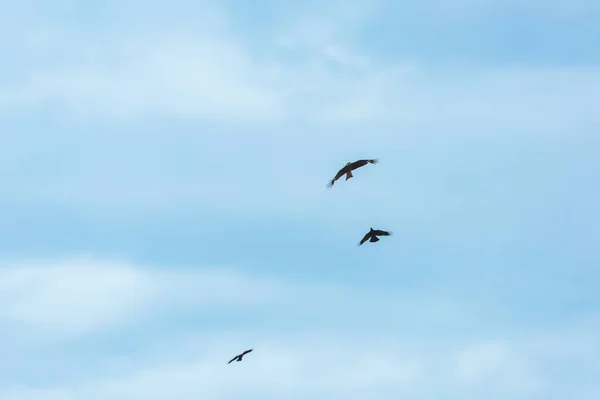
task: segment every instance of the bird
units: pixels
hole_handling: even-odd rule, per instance
[[[371,242],[378,242],[380,239],[376,236],[389,236],[393,233],[387,231],[379,230],[374,230],[371,226],[370,230],[363,238],[360,242],[359,245],[360,246],[368,240]]]
[[[238,355],[232,358],[228,363],[229,364],[234,361],[236,361],[238,362],[242,361],[243,356],[253,351],[253,349],[249,349]]]
[[[379,162],[378,159],[365,159],[352,162],[347,162],[343,168],[339,170],[335,177],[327,184],[327,187],[330,188],[334,185],[335,182],[345,174],[347,180],[353,177],[352,171],[365,165],[369,164],[376,164]]]

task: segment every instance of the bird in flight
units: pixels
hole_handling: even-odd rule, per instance
[[[390,236],[391,232],[380,230],[375,230],[371,227],[370,230],[363,238],[360,242],[359,245],[360,246],[368,240],[373,243],[379,241],[380,239],[376,236]]]
[[[360,160],[353,162],[348,162],[343,168],[339,170],[335,177],[327,184],[327,187],[330,188],[334,185],[335,182],[345,174],[347,180],[353,177],[352,171],[368,164],[377,164],[379,159],[366,159],[364,160]]]
[[[240,362],[241,361],[242,361],[243,356],[253,351],[253,349],[249,349],[238,355],[232,358],[228,363],[228,364],[234,361]]]

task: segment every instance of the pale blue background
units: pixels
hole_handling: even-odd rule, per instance
[[[597,399],[600,394],[599,200],[600,3],[593,1],[329,1],[321,2],[229,1],[218,2],[62,1],[0,2],[0,259],[0,398],[8,400],[181,399]],[[346,162],[375,157],[382,162],[356,170],[355,178],[326,191],[325,184]],[[355,246],[370,226],[395,233],[375,244]],[[232,356],[252,346],[255,351],[238,364],[225,365]]]

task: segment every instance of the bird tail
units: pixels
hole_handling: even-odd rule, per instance
[[[348,171],[346,174],[346,180],[347,180],[353,177],[352,171]]]
[[[373,235],[370,239],[370,242],[376,242],[380,240],[377,236]]]

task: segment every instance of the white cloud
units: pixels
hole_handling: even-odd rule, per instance
[[[161,26],[160,34],[147,27],[147,31],[127,31],[115,41],[114,33],[102,32],[86,41],[73,39],[64,44],[64,34],[49,34],[75,54],[63,62],[30,67],[21,72],[21,79],[13,79],[1,89],[0,108],[10,112],[58,107],[76,116],[90,117],[197,116],[232,121],[271,122],[302,119],[318,124],[393,123],[397,130],[418,122],[420,129],[458,124],[453,131],[499,132],[506,135],[508,130],[556,131],[597,124],[598,118],[593,105],[600,86],[600,70],[596,68],[532,68],[508,67],[498,70],[465,65],[462,70],[435,69],[416,60],[400,60],[388,65],[365,51],[354,50],[349,37],[370,20],[370,13],[379,7],[356,3],[348,9],[309,14],[283,26],[274,26],[258,48],[250,46],[244,38],[227,31],[230,24],[221,12],[211,7],[208,15],[217,15],[218,24],[210,24],[210,18],[202,17],[202,29],[186,32],[174,24]],[[294,57],[295,63],[285,62],[288,56]]]
[[[153,288],[152,283],[139,271],[128,266],[108,265],[94,265],[83,261],[66,263],[4,266],[0,271],[0,295],[2,299],[0,315],[6,318],[40,326],[52,326],[71,330],[85,330],[111,322],[134,310],[135,305],[151,296]]]
[[[94,399],[110,398],[117,399],[167,399],[176,398],[184,400],[199,397],[207,400],[236,398],[243,394],[248,398],[300,398],[338,395],[347,398],[388,398],[387,396],[377,397],[377,392],[411,393],[422,377],[423,367],[420,362],[401,353],[399,347],[391,342],[386,342],[385,349],[382,343],[351,339],[344,335],[336,337],[319,334],[305,335],[289,335],[265,337],[251,344],[255,351],[247,356],[242,363],[225,364],[232,356],[249,345],[242,342],[244,336],[240,333],[234,338],[197,338],[193,346],[185,348],[174,347],[178,354],[137,365],[128,372],[118,377],[104,378],[100,376],[78,382],[70,386],[41,388],[16,388],[0,390],[3,399],[40,399],[50,395],[57,395],[57,399],[85,398]]]
[[[476,344],[460,351],[457,358],[456,367],[456,373],[459,383],[467,386],[500,387],[507,391],[539,393],[543,388],[539,378],[531,369],[525,357],[517,353],[508,341],[495,340]]]
[[[401,397],[428,399],[501,399],[509,397],[515,399],[547,398],[551,399],[598,390],[598,384],[588,384],[577,374],[557,375],[556,360],[546,361],[546,353],[553,348],[545,347],[533,352],[527,350],[526,343],[544,336],[543,332],[532,331],[526,338],[509,338],[496,341],[469,342],[461,339],[459,344],[441,345],[443,334],[433,338],[414,338],[408,342],[372,332],[359,335],[349,332],[316,330],[310,333],[254,333],[241,330],[234,335],[194,336],[183,342],[177,337],[167,337],[155,345],[168,346],[166,352],[157,357],[133,359],[126,371],[115,374],[107,363],[102,371],[92,368],[80,379],[59,384],[8,386],[0,387],[0,397],[10,400],[39,400],[51,398],[66,400],[86,398],[92,400],[109,398],[117,400],[156,399],[233,399],[242,396],[249,399],[304,398],[324,399],[336,396],[347,399],[394,399]],[[225,364],[231,357],[249,346],[255,349],[240,363]],[[560,344],[567,352],[575,343],[567,331],[562,331]],[[567,367],[576,367],[581,359],[574,352],[570,358],[559,360]],[[106,356],[97,356],[99,360],[88,360],[83,363],[99,362]],[[469,377],[462,375],[467,369]]]
[[[156,321],[167,315],[210,312],[218,310],[221,315],[242,310],[273,315],[283,309],[294,310],[295,316],[284,314],[287,319],[307,318],[311,315],[323,315],[343,305],[343,309],[336,312],[334,324],[346,321],[357,313],[376,309],[380,315],[390,310],[400,313],[408,320],[419,320],[421,324],[435,324],[441,321],[460,320],[466,321],[473,310],[460,310],[458,306],[463,300],[456,298],[446,298],[444,302],[432,301],[426,290],[397,293],[325,282],[297,283],[266,277],[254,277],[225,266],[164,269],[129,263],[98,260],[88,257],[53,260],[6,262],[0,263],[0,322],[18,324],[48,334],[85,336],[97,331],[112,330],[130,323],[135,324]]]
[[[458,364],[458,374],[461,379],[467,382],[473,382],[494,374],[497,369],[501,367],[506,355],[507,347],[505,343],[499,342],[490,342],[467,349],[460,356]]]
[[[249,276],[237,270],[221,266],[212,268],[202,267],[165,269],[127,263],[98,260],[86,257],[43,261],[4,262],[0,264],[0,322],[25,324],[39,330],[61,334],[85,335],[96,331],[144,321],[149,318],[158,319],[166,315],[177,313],[197,313],[218,309],[221,314],[234,310],[261,310],[267,315],[285,308],[294,310],[296,317],[286,314],[286,318],[306,318],[310,315],[322,315],[344,306],[334,314],[338,323],[352,318],[357,314],[378,310],[376,317],[390,311],[401,313],[406,320],[418,320],[422,324],[437,324],[447,321],[467,321],[477,309],[460,309],[463,299],[447,297],[443,301],[429,299],[429,291],[422,289],[409,291],[399,294],[392,291],[371,289],[326,282],[295,283],[273,278]]]
[[[328,89],[339,98],[324,106],[318,115],[324,120],[335,123],[372,121],[394,123],[398,128],[417,123],[421,129],[438,129],[450,122],[456,124],[448,135],[510,135],[515,133],[572,135],[573,131],[581,128],[588,129],[598,123],[598,117],[593,108],[594,99],[600,88],[600,68],[509,68],[497,70],[475,70],[437,72],[417,65],[407,66],[375,70],[360,80],[349,80]]]
[[[0,324],[6,356],[0,362],[0,370],[5,370],[18,356],[20,368],[33,371],[19,380],[0,380],[0,398],[9,400],[134,399],[237,399],[242,393],[249,398],[357,398],[391,399],[406,396],[433,399],[444,398],[477,399],[492,392],[498,398],[528,399],[550,393],[591,392],[597,389],[586,374],[562,375],[560,387],[553,381],[557,373],[566,373],[576,365],[592,371],[600,349],[598,324],[594,318],[574,322],[569,329],[526,324],[517,330],[508,325],[491,336],[482,332],[477,319],[492,309],[479,299],[480,308],[467,307],[467,303],[423,289],[399,293],[333,284],[295,284],[243,275],[227,268],[179,269],[159,269],[118,262],[101,262],[88,258],[73,258],[62,261],[4,263],[0,271]],[[101,343],[104,333],[126,340],[131,331],[120,331],[128,321],[133,323],[152,318],[153,322],[142,341],[126,346],[106,347],[79,355],[81,343]],[[177,325],[172,314],[202,316],[205,311],[220,315],[220,319],[195,325]],[[260,323],[249,327],[247,321],[219,325],[229,318],[228,309],[260,315]],[[52,382],[41,383],[34,378],[41,365],[61,366]],[[230,357],[247,348],[256,349],[242,363],[226,364]],[[56,338],[78,336],[72,348]],[[17,332],[30,335],[25,347]],[[455,335],[461,330],[469,330],[469,338]],[[26,322],[15,329],[14,321]]]
[[[3,399],[37,400],[54,395],[58,399],[77,399],[84,398],[92,400],[110,398],[117,400],[158,399],[186,399],[201,398],[208,400],[238,398],[241,394],[246,398],[300,398],[338,395],[348,399],[369,397],[377,398],[377,391],[390,391],[397,394],[411,393],[420,376],[419,366],[408,360],[404,360],[392,351],[382,352],[363,350],[352,356],[326,347],[327,342],[314,342],[299,349],[293,347],[300,343],[288,341],[285,345],[263,342],[241,363],[225,364],[237,349],[220,345],[221,354],[212,354],[196,361],[168,362],[147,366],[140,366],[134,371],[118,378],[85,380],[72,386],[51,388],[14,388],[0,391]]]
[[[64,106],[80,115],[102,114],[126,117],[133,117],[151,114],[178,115],[196,115],[221,118],[235,116],[243,118],[273,119],[278,117],[281,108],[279,95],[268,86],[268,72],[253,64],[243,50],[228,41],[217,38],[163,38],[148,38],[144,43],[135,41],[111,48],[100,55],[100,59],[122,59],[118,64],[98,62],[91,66],[75,65],[40,71],[31,74],[22,85],[5,88],[2,101],[5,107],[38,107],[50,104]]]
[[[183,307],[202,309],[215,306],[249,306],[271,301],[282,293],[281,288],[267,280],[255,280],[239,274],[208,269],[173,271],[166,272],[159,269],[145,268],[126,263],[98,262],[87,259],[69,259],[55,262],[4,263],[0,271],[0,320],[24,323],[36,328],[56,332],[81,334],[113,325],[123,323],[133,316],[143,319],[157,310],[164,311],[164,307],[175,306],[179,310]]]

